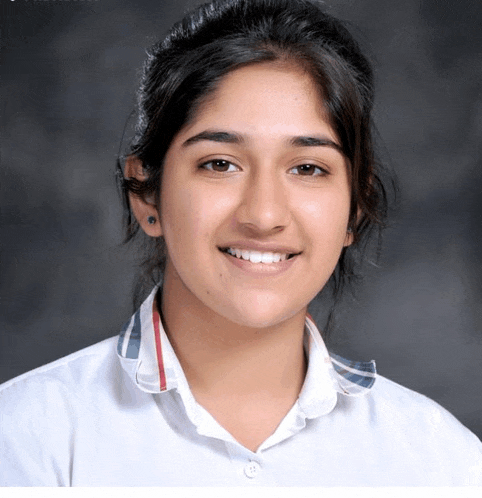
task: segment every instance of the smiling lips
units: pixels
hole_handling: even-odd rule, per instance
[[[263,252],[254,250],[250,250],[228,247],[230,248],[223,249],[222,251],[229,254],[234,257],[248,261],[256,264],[260,263],[265,264],[271,264],[286,260],[291,258],[297,254],[295,254],[272,252]]]

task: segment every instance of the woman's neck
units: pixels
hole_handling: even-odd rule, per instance
[[[253,328],[236,323],[213,311],[188,290],[177,274],[166,272],[162,290],[161,307],[164,327],[183,369],[194,397],[235,439],[248,449],[255,451],[275,430],[296,402],[305,378],[307,366],[303,348],[305,315],[306,309],[301,310],[293,316],[275,325],[262,328]]]
[[[258,329],[247,327],[234,323],[212,311],[191,294],[183,296],[179,289],[174,289],[165,280],[162,297],[162,313],[165,330],[178,357],[194,395],[240,397],[246,399],[259,397],[288,398],[295,402],[301,389],[306,371],[306,362],[303,349],[304,324],[306,310],[301,311],[289,319],[281,323],[270,327]]]

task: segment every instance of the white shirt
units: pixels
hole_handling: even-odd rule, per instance
[[[243,447],[194,399],[179,362],[162,327],[157,310],[154,290],[117,338],[111,338],[9,381],[0,387],[0,481],[3,486],[425,486],[482,485],[482,443],[444,409],[428,398],[402,387],[375,373],[374,363],[353,363],[329,354],[313,322],[307,317],[305,344],[308,355],[308,371],[298,400],[271,436],[254,452]]]

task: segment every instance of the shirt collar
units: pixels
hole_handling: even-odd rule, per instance
[[[159,286],[156,286],[140,308],[123,327],[118,340],[117,354],[124,369],[139,388],[145,392],[159,393],[176,388],[181,394],[190,391],[182,368],[163,328],[155,299]],[[368,393],[376,380],[376,371],[375,362],[354,362],[328,352],[321,335],[311,317],[307,316],[305,324],[305,349],[308,359],[308,369],[298,402],[300,407],[308,418],[316,417],[333,409],[336,403],[336,393],[347,396],[359,396]],[[194,399],[191,395],[187,403],[192,404]]]

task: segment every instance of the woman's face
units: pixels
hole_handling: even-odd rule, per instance
[[[171,282],[181,305],[194,303],[208,314],[213,313],[241,325],[260,328],[277,325],[299,313],[305,313],[307,305],[324,286],[335,268],[343,247],[351,242],[347,231],[350,203],[350,192],[347,161],[338,148],[338,140],[322,111],[322,103],[309,76],[295,69],[268,64],[261,64],[238,69],[225,77],[214,94],[200,108],[194,119],[180,131],[171,144],[165,159],[161,194],[160,221],[168,252],[165,280]]]

